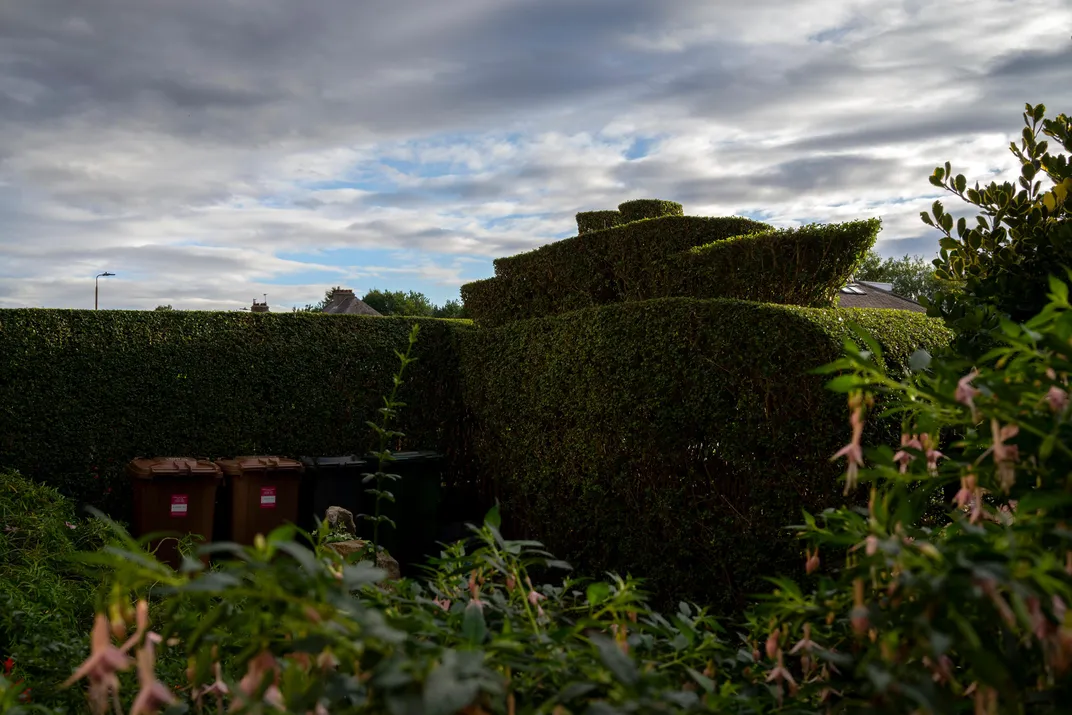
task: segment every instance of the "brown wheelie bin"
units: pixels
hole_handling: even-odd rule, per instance
[[[221,478],[221,469],[210,461],[187,458],[139,458],[127,463],[126,472],[132,481],[134,508],[133,528],[136,536],[157,532],[176,532],[195,535],[203,542],[211,542],[213,535],[213,521],[216,492]],[[153,541],[150,546],[155,552],[158,559],[177,569],[181,564],[181,555],[177,548],[177,539],[164,537]]]
[[[298,518],[299,493],[304,467],[299,460],[270,456],[247,456],[215,462],[222,471],[227,489],[226,504],[230,518],[230,540],[243,545],[252,545],[257,534],[266,535],[275,528],[286,523],[295,523]]]

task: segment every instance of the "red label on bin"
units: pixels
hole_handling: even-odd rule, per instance
[[[170,513],[171,517],[185,517],[188,513],[189,499],[188,495],[180,494],[171,494]]]
[[[263,509],[272,509],[276,508],[276,487],[272,486],[268,487],[261,487],[260,494],[260,507]]]

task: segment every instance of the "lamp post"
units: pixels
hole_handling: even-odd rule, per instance
[[[99,302],[99,277],[105,277],[114,276],[114,273],[107,272],[103,272],[95,277],[95,304],[94,309],[97,310]]]

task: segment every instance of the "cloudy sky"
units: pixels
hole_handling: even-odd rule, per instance
[[[946,159],[973,180],[1008,175],[1014,165],[1007,143],[1020,132],[1022,104],[1044,102],[1052,112],[1072,112],[1072,0],[1043,0],[455,0],[0,0],[0,306],[92,307],[94,274],[107,270],[118,276],[101,280],[101,307],[113,308],[236,309],[265,294],[274,311],[316,300],[332,285],[421,290],[437,302],[456,297],[460,283],[492,275],[491,260],[575,234],[576,211],[612,208],[633,197],[679,200],[691,215],[748,215],[781,225],[882,216],[885,227],[878,246],[884,255],[933,254],[938,243],[917,216],[937,195],[926,179]]]

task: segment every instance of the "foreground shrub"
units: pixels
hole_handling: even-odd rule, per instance
[[[721,610],[744,607],[745,596],[766,589],[765,577],[800,569],[799,550],[784,526],[798,521],[801,507],[817,511],[841,501],[837,469],[828,458],[846,437],[841,403],[809,370],[839,358],[848,318],[863,323],[878,336],[893,372],[906,369],[910,355],[921,346],[937,351],[950,339],[938,320],[907,312],[818,310],[723,300],[666,299],[627,303],[467,333],[462,350],[466,397],[479,426],[473,445],[485,469],[496,476],[508,522],[591,574],[611,570],[643,576],[659,599],[691,598]]]
[[[1060,266],[1072,265],[1072,165],[1068,153],[1051,153],[1048,139],[1072,154],[1072,118],[1064,114],[1045,120],[1045,105],[1027,105],[1023,117],[1025,124],[1020,142],[1009,147],[1022,165],[1018,182],[969,187],[964,175],[954,175],[950,164],[936,168],[930,182],[980,210],[973,225],[964,217],[955,222],[939,200],[935,202],[930,213],[922,212],[921,219],[942,232],[940,257],[934,261],[939,279],[956,281],[964,290],[943,290],[928,301],[930,314],[943,317],[958,334],[958,348],[962,353],[978,355],[988,347],[987,336],[996,329],[1002,316],[1021,322],[1037,314],[1047,302],[1047,277]]]
[[[21,681],[34,702],[53,705],[78,703],[71,695],[59,692],[58,686],[86,654],[83,632],[93,613],[93,593],[99,581],[70,559],[73,552],[98,549],[105,542],[108,531],[100,521],[77,518],[73,505],[54,489],[33,482],[12,471],[0,470],[0,663],[5,663],[9,682]]]
[[[812,591],[784,582],[769,608],[768,662],[787,695],[827,700],[835,710],[887,713],[1066,713],[1072,692],[1072,548],[1068,526],[1072,513],[1072,426],[1069,409],[1069,343],[1072,338],[1072,312],[1066,284],[1051,279],[1050,305],[1022,327],[1005,320],[991,340],[1002,344],[974,362],[948,357],[933,361],[921,352],[914,360],[916,375],[902,382],[885,371],[879,346],[863,334],[864,345],[847,344],[848,356],[828,369],[845,372],[829,386],[848,395],[855,438],[837,454],[848,459],[847,488],[860,482],[869,492],[867,508],[830,510],[807,519],[800,535],[807,540],[812,567],[820,561],[820,554],[843,554]],[[870,447],[858,436],[873,398],[880,395],[904,417],[902,440]],[[931,512],[935,498],[945,502],[944,518],[936,522]],[[943,433],[954,438],[938,451]]]
[[[152,561],[118,528],[121,543],[91,558],[107,570],[107,600],[100,603],[94,653],[111,653],[113,666],[81,671],[105,706],[111,675],[136,670],[138,697],[158,709],[179,703],[195,703],[211,712],[458,713],[765,711],[773,696],[758,670],[752,677],[742,674],[752,658],[703,611],[684,604],[668,619],[648,610],[634,581],[584,582],[568,578],[553,585],[535,585],[535,572],[569,569],[531,543],[503,540],[494,511],[477,534],[478,547],[467,554],[459,543],[443,553],[425,587],[409,580],[380,585],[383,574],[367,563],[347,564],[330,550],[299,546],[290,528],[279,529],[254,546],[216,545],[210,551],[231,556],[218,570],[206,571],[192,559],[180,573]],[[154,670],[155,659],[161,650],[179,650],[190,658],[186,682],[161,682]],[[150,620],[147,599],[152,599],[156,615]]]

